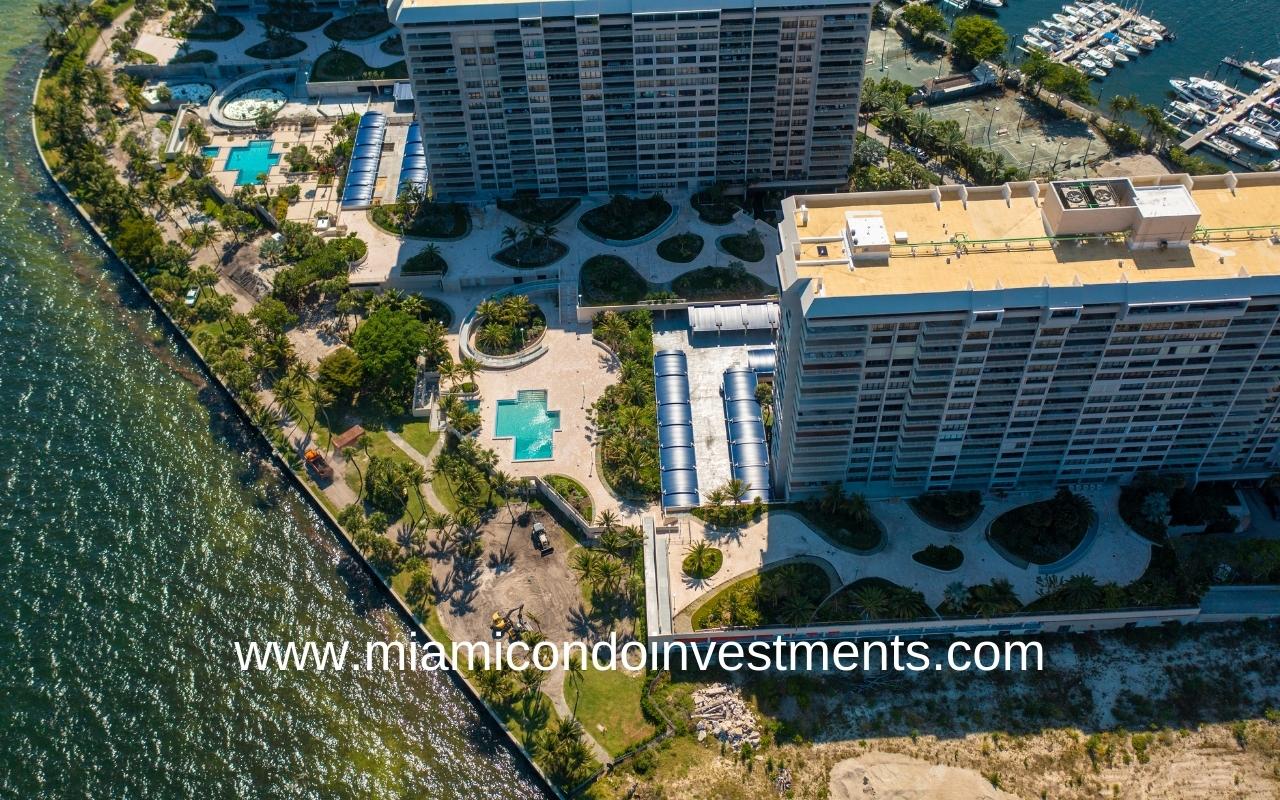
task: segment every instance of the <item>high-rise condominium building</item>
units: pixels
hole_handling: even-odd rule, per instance
[[[898,192],[797,196],[785,200],[779,266],[783,291],[773,448],[775,491],[801,497],[833,481],[876,496],[958,488],[994,489],[1130,479],[1138,471],[1177,472],[1193,480],[1266,477],[1280,462],[1280,173],[1234,176],[1091,179]]]
[[[434,190],[439,197],[486,197],[530,189],[549,196],[697,188],[716,183],[830,191],[847,183],[872,0],[731,0],[701,5],[682,0],[548,0],[539,3],[498,0],[391,0],[389,13],[401,30]]]

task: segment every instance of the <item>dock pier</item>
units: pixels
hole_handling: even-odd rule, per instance
[[[1216,121],[1183,140],[1179,146],[1187,152],[1205,143],[1207,139],[1223,131],[1227,126],[1238,123],[1247,113],[1250,108],[1261,103],[1280,90],[1280,76],[1274,76],[1251,94],[1246,94],[1237,90],[1232,90],[1240,99],[1220,114]]]

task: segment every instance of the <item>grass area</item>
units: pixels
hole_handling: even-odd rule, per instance
[[[795,562],[777,566],[727,584],[705,601],[691,616],[694,630],[716,627],[757,626],[783,624],[803,624],[811,619],[819,604],[834,588],[825,570],[815,564],[804,562]]]
[[[462,506],[457,498],[452,485],[444,475],[437,473],[432,476],[431,487],[447,511],[451,513],[455,512]],[[486,484],[485,491],[486,505],[491,506],[499,502],[495,497],[491,489]]]
[[[718,241],[719,247],[729,254],[743,261],[752,263],[761,261],[765,254],[763,241],[759,234],[746,233],[723,236]]]
[[[370,210],[370,217],[376,225],[394,234],[418,238],[435,239],[456,239],[466,235],[469,230],[469,217],[465,206],[457,203],[423,203],[414,219],[407,229],[403,229],[394,205],[376,206]]]
[[[759,278],[739,267],[704,267],[680,275],[672,283],[672,292],[683,299],[699,301],[761,298],[777,292]]]
[[[642,200],[637,200],[621,195],[614,196],[608,204],[587,211],[581,218],[579,224],[584,230],[600,238],[618,241],[628,241],[640,238],[654,231],[672,214],[672,206],[663,198],[657,194]]]
[[[186,39],[194,41],[226,41],[234,38],[244,31],[243,23],[234,17],[212,13],[205,13],[186,33]]]
[[[346,471],[345,478],[348,485],[354,492],[360,493],[359,475],[363,474],[371,457],[375,455],[390,459],[398,463],[417,466],[416,462],[388,438],[384,431],[367,431],[363,438],[365,446],[356,446],[353,459],[359,470],[352,469]],[[396,520],[392,521],[393,525],[411,515],[415,518],[421,517],[424,511],[423,504],[419,499],[418,493],[409,491],[404,513]]]
[[[700,569],[697,560],[697,554],[693,552],[687,553],[682,562],[682,570],[685,575],[698,580],[705,580],[717,574],[723,565],[723,552],[718,548],[710,547],[704,556],[704,563]]]
[[[973,523],[981,513],[984,508],[979,491],[948,491],[923,494],[908,500],[911,509],[925,522],[940,529],[950,531],[961,531]]]
[[[388,31],[393,27],[384,10],[357,13],[336,19],[325,26],[324,31],[325,36],[335,41],[360,41]]]
[[[1080,544],[1095,517],[1094,510],[1087,499],[1062,487],[1051,499],[1017,507],[1002,514],[993,521],[988,534],[989,538],[1017,557],[1036,564],[1050,564],[1067,556]]]
[[[447,273],[448,267],[447,263],[439,253],[425,250],[409,258],[401,267],[401,275],[443,275]]]
[[[557,474],[544,475],[544,480],[550,485],[552,489],[574,507],[582,517],[590,523],[594,520],[594,507],[588,490],[578,481],[570,477]]]
[[[681,233],[663,240],[658,245],[656,249],[658,255],[665,260],[674,263],[688,263],[693,261],[702,250],[705,241],[700,235],[692,233]]]
[[[319,82],[334,81],[391,79],[408,77],[406,63],[402,60],[383,67],[371,67],[359,56],[347,50],[338,49],[327,51],[319,56],[314,63],[312,79]]]
[[[258,19],[265,25],[272,26],[290,32],[304,32],[316,29],[331,19],[333,13],[325,11],[317,11],[295,6],[290,6],[282,11],[259,14]]]
[[[704,222],[715,225],[724,225],[732,222],[734,214],[740,209],[738,204],[716,193],[705,191],[696,194],[692,197],[691,202],[693,207]]]
[[[404,423],[398,432],[400,436],[424,457],[428,457],[440,434],[430,429],[430,423],[424,420]]]
[[[157,64],[157,58],[153,55],[144,51],[136,49],[131,49],[126,56],[126,61],[131,64]]]
[[[209,49],[196,49],[175,55],[170,61],[171,64],[198,63],[216,63],[217,59],[217,53]]]
[[[307,44],[303,41],[294,37],[286,37],[264,40],[245,49],[245,55],[262,60],[272,60],[285,58],[302,52],[307,49]]]
[[[912,555],[913,560],[926,566],[945,571],[955,570],[962,564],[964,559],[963,552],[951,545],[942,546],[930,545]]]
[[[504,248],[493,255],[493,260],[506,266],[518,269],[530,269],[543,267],[552,264],[565,256],[568,252],[568,247],[559,240],[534,237],[519,241]]]
[[[602,254],[590,258],[583,264],[579,278],[579,286],[583,304],[589,306],[597,306],[634,303],[644,298],[650,292],[650,284],[622,257],[610,254]]]
[[[645,718],[641,708],[641,698],[645,681],[645,674],[632,675],[623,670],[595,670],[589,664],[584,671],[580,689],[567,682],[565,688],[566,701],[572,710],[576,708],[577,715],[585,730],[605,748],[615,758],[655,734],[657,729]]]
[[[496,202],[499,208],[524,222],[535,225],[556,224],[570,214],[580,203],[580,198],[545,198],[529,195],[520,195],[509,199],[500,199]]]

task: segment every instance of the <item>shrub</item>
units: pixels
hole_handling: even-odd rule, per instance
[[[723,565],[723,554],[721,550],[715,547],[705,546],[705,542],[699,542],[685,556],[682,562],[682,570],[685,575],[698,580],[705,580],[717,574]]]
[[[814,564],[801,562],[771,567],[755,575],[734,582],[722,588],[692,614],[692,625],[695,631],[711,627],[753,627],[779,624],[802,625],[811,620],[820,603],[832,590],[831,582],[824,569]]]
[[[930,545],[912,555],[913,560],[926,566],[945,571],[951,571],[957,569],[963,562],[964,557],[962,551],[951,545],[942,546]]]
[[[186,33],[186,38],[195,41],[226,41],[234,38],[244,31],[244,26],[239,20],[231,16],[209,13],[205,13]]]
[[[967,527],[981,514],[983,507],[980,493],[976,491],[948,491],[923,494],[911,499],[909,503],[913,510],[926,522],[939,528],[955,531],[962,530]]]
[[[393,26],[384,10],[373,11],[356,13],[336,19],[324,27],[324,36],[335,41],[358,41],[367,39],[390,30]]]
[[[583,305],[609,305],[634,303],[644,298],[649,288],[648,282],[623,258],[608,253],[589,258],[583,265],[578,279]]]
[[[672,290],[675,295],[686,300],[704,301],[710,300],[749,299],[763,297],[772,293],[771,287],[739,265],[728,267],[706,267],[682,274],[672,282]]]
[[[280,38],[268,39],[246,48],[245,55],[262,60],[278,60],[301,53],[307,49],[307,44],[303,41],[294,37],[286,36]]]
[[[581,217],[579,224],[585,231],[600,238],[618,241],[628,241],[638,239],[656,230],[672,214],[672,207],[661,195],[655,194],[643,200],[635,200],[624,195],[615,195],[608,204],[590,210]]]
[[[196,49],[175,55],[170,61],[171,64],[202,63],[215,63],[217,60],[217,55],[215,51],[207,49]]]
[[[753,229],[747,233],[741,234],[728,235],[721,238],[718,243],[721,249],[733,256],[746,262],[758,262],[764,258],[765,252],[763,241],[759,233]]]
[[[498,199],[497,207],[524,222],[535,225],[555,224],[559,222],[574,210],[581,201],[577,198],[544,198],[534,195],[522,194],[509,199]]]
[[[1049,564],[1064,558],[1079,545],[1095,517],[1094,509],[1088,499],[1063,487],[1051,499],[1014,508],[994,520],[989,531],[989,537],[1017,557],[1036,564]]]
[[[697,212],[701,220],[713,225],[723,225],[731,223],[735,214],[739,210],[739,206],[734,202],[725,198],[721,187],[716,186],[709,189],[698,192],[691,199],[691,204]]]
[[[374,206],[369,213],[374,223],[392,233],[416,238],[439,239],[455,239],[463,236],[467,233],[469,225],[469,217],[465,206],[458,203],[432,203],[424,202],[416,208],[416,213],[406,229],[402,224],[405,211],[397,204]]]
[[[665,260],[674,263],[688,263],[693,261],[702,250],[704,243],[703,237],[693,233],[683,233],[666,239],[659,243],[656,249],[658,255]]]
[[[442,275],[447,273],[448,265],[441,255],[438,248],[433,245],[409,258],[401,267],[401,275]]]
[[[362,79],[369,80],[403,78],[408,76],[406,62],[398,61],[383,67],[372,68],[357,54],[341,49],[333,49],[321,54],[313,64],[312,79],[319,82],[330,81],[346,81]]]
[[[886,579],[874,576],[860,579],[843,587],[828,599],[817,612],[816,620],[828,622],[860,620],[867,621],[892,619],[905,620],[924,618],[934,618],[936,614],[919,591],[896,584]]]

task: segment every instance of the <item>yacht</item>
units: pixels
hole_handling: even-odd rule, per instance
[[[1206,138],[1206,142],[1212,145],[1222,153],[1230,157],[1236,156],[1241,152],[1241,148],[1227,141],[1219,136],[1213,136]]]
[[[1054,50],[1056,47],[1032,34],[1028,33],[1022,37],[1023,42],[1033,49],[1037,49],[1048,52]]]
[[[1083,34],[1087,31],[1084,26],[1079,24],[1077,19],[1068,15],[1060,13],[1054,13],[1052,17],[1059,25],[1077,35]]]
[[[1135,57],[1140,55],[1139,49],[1113,31],[1101,37],[1109,45],[1119,49],[1127,55]]]
[[[1142,36],[1129,30],[1122,30],[1120,33],[1122,40],[1128,42],[1141,51],[1149,52],[1155,50],[1156,40],[1147,36]]]
[[[1226,127],[1225,134],[1229,137],[1250,147],[1263,152],[1270,153],[1277,152],[1280,148],[1275,140],[1268,138],[1257,128],[1245,123],[1240,123]]]
[[[1250,111],[1248,115],[1248,120],[1249,124],[1257,128],[1266,136],[1274,139],[1280,136],[1280,120],[1260,109],[1255,108]]]
[[[991,9],[999,9],[1004,7],[1004,3],[1003,0],[972,0],[972,2],[980,8]]]
[[[1176,93],[1193,102],[1207,107],[1211,110],[1215,110],[1225,104],[1228,97],[1227,88],[1219,82],[1193,77],[1186,81],[1175,79],[1170,80],[1170,84]]]
[[[1216,116],[1197,105],[1176,100],[1170,101],[1170,107],[1180,115],[1193,122],[1200,125],[1209,125],[1216,121]]]
[[[1063,48],[1057,42],[1042,29],[1037,27],[1033,27],[1029,29],[1028,34],[1042,42],[1048,50],[1055,52]]]
[[[1159,41],[1164,38],[1162,34],[1148,25],[1141,23],[1135,23],[1128,28],[1140,36],[1147,37]]]
[[[1120,63],[1128,62],[1130,60],[1128,55],[1115,45],[1111,44],[1102,44],[1101,48],[1113,62]]]
[[[1094,61],[1099,67],[1109,70],[1115,67],[1114,63],[1107,53],[1098,48],[1094,48],[1087,51],[1088,57]]]
[[[963,11],[967,9],[969,5],[969,0],[942,0],[943,4],[944,5],[956,11]]]

